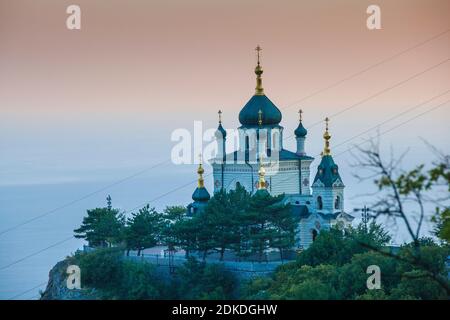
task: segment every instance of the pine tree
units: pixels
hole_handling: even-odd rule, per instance
[[[146,248],[150,248],[156,245],[160,239],[161,232],[163,227],[162,220],[162,215],[148,205],[147,205],[136,213],[132,213],[132,217],[127,220],[127,226],[125,234],[125,239],[127,250],[137,250],[137,255],[139,256],[142,250]]]
[[[108,206],[103,208],[98,208],[87,210],[87,216],[83,218],[82,224],[79,228],[74,230],[75,238],[81,238],[87,240],[90,247],[109,247],[114,244],[119,244],[122,240],[122,234],[125,222],[125,217],[119,210],[111,207],[111,198],[108,196]]]

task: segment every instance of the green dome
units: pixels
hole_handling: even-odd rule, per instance
[[[197,187],[192,195],[192,199],[195,201],[204,202],[202,201],[207,201],[210,199],[210,195],[206,188],[202,187]]]
[[[263,111],[262,112],[262,125],[278,125],[282,119],[282,115],[280,111],[268,97],[264,95],[254,95],[247,103],[242,109],[239,114],[239,119],[240,123],[244,126],[257,126],[259,118],[259,110]]]
[[[297,128],[294,132],[295,136],[298,137],[305,137],[307,135],[307,131],[304,127],[301,122],[300,122]]]

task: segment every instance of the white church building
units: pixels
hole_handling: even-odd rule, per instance
[[[262,83],[263,70],[260,63],[259,53],[261,49],[257,46],[258,60],[255,70],[256,78],[256,86],[255,93],[245,105],[239,113],[239,146],[237,150],[226,150],[227,131],[222,127],[221,114],[219,110],[219,125],[215,135],[218,145],[217,156],[210,161],[213,169],[214,185],[214,193],[223,189],[227,191],[235,188],[238,183],[251,193],[255,193],[258,187],[260,165],[265,169],[265,187],[271,195],[285,194],[285,202],[291,204],[294,216],[300,221],[296,239],[296,249],[303,249],[309,246],[321,230],[325,230],[336,224],[349,225],[355,218],[344,211],[344,190],[345,186],[339,174],[339,169],[332,157],[330,147],[330,137],[327,117],[325,132],[323,136],[325,145],[313,180],[311,180],[311,168],[314,158],[308,155],[305,148],[307,132],[302,123],[302,113],[300,109],[299,125],[294,132],[297,144],[296,151],[289,151],[283,147],[283,128],[280,124],[282,119],[282,114],[275,104],[265,95]],[[189,205],[188,209],[192,215],[205,206],[210,196],[202,182],[193,194],[193,203]]]

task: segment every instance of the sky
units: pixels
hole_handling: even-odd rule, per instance
[[[406,169],[420,163],[430,163],[434,157],[423,141],[427,141],[448,154],[450,103],[430,110],[450,99],[450,50],[449,1],[404,0],[386,1],[345,0],[337,1],[190,0],[151,1],[85,0],[0,0],[0,187],[94,182],[110,183],[132,175],[170,157],[172,147],[171,134],[177,128],[193,129],[194,121],[203,121],[204,128],[217,127],[217,110],[222,109],[224,127],[238,127],[238,113],[254,92],[255,46],[262,46],[263,84],[267,95],[282,111],[286,138],[297,127],[299,107],[303,109],[304,124],[309,131],[306,146],[308,152],[317,158],[323,147],[323,118],[330,116],[331,149],[341,169],[349,205],[359,205],[358,192],[370,186],[361,186],[352,176],[350,165],[354,159],[347,149],[379,131],[390,131],[381,137],[381,148],[399,153],[409,149],[403,164]],[[196,178],[194,166],[170,166],[147,172],[153,179],[150,187],[156,194],[161,180],[169,190]],[[367,7],[375,3],[380,6],[382,30],[370,30],[366,27]],[[81,7],[81,30],[68,30],[66,7],[75,3]],[[195,183],[191,187],[180,191],[180,202],[188,202]],[[294,150],[294,138],[284,142],[288,149]],[[411,107],[432,100],[408,112]]]

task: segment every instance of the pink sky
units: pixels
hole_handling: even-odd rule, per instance
[[[415,0],[375,1],[381,8],[382,30],[369,31],[366,27],[366,9],[373,1],[354,0],[334,1],[228,1],[192,0],[151,1],[87,0],[67,1],[0,0],[0,121],[2,134],[1,145],[7,156],[2,160],[17,164],[17,159],[27,157],[30,162],[50,162],[57,158],[64,167],[65,148],[68,143],[75,153],[97,150],[99,144],[116,142],[122,152],[136,151],[133,157],[148,164],[151,157],[164,159],[170,156],[170,131],[181,126],[192,130],[193,120],[205,120],[205,127],[216,126],[217,109],[222,108],[225,127],[232,128],[238,127],[238,112],[254,92],[255,45],[263,46],[262,59],[265,92],[282,110],[286,135],[290,135],[297,123],[297,109],[304,108],[304,125],[308,126],[442,62],[439,66],[342,114],[331,118],[332,146],[376,125],[416,104],[450,89],[450,44],[450,32],[336,86],[298,103],[299,99],[450,29],[449,21],[450,1]],[[418,137],[423,137],[439,147],[448,149],[450,107],[447,105],[425,115],[387,136],[389,144],[417,147],[421,142]],[[65,25],[67,5],[79,4],[82,11],[82,31],[69,31]],[[322,147],[322,125],[311,128],[307,147],[314,156]],[[393,126],[412,116],[449,99],[448,94],[389,124]],[[32,144],[39,156],[34,158],[33,149],[27,147]],[[138,150],[153,149],[143,156]],[[85,166],[94,166],[87,158]]]

